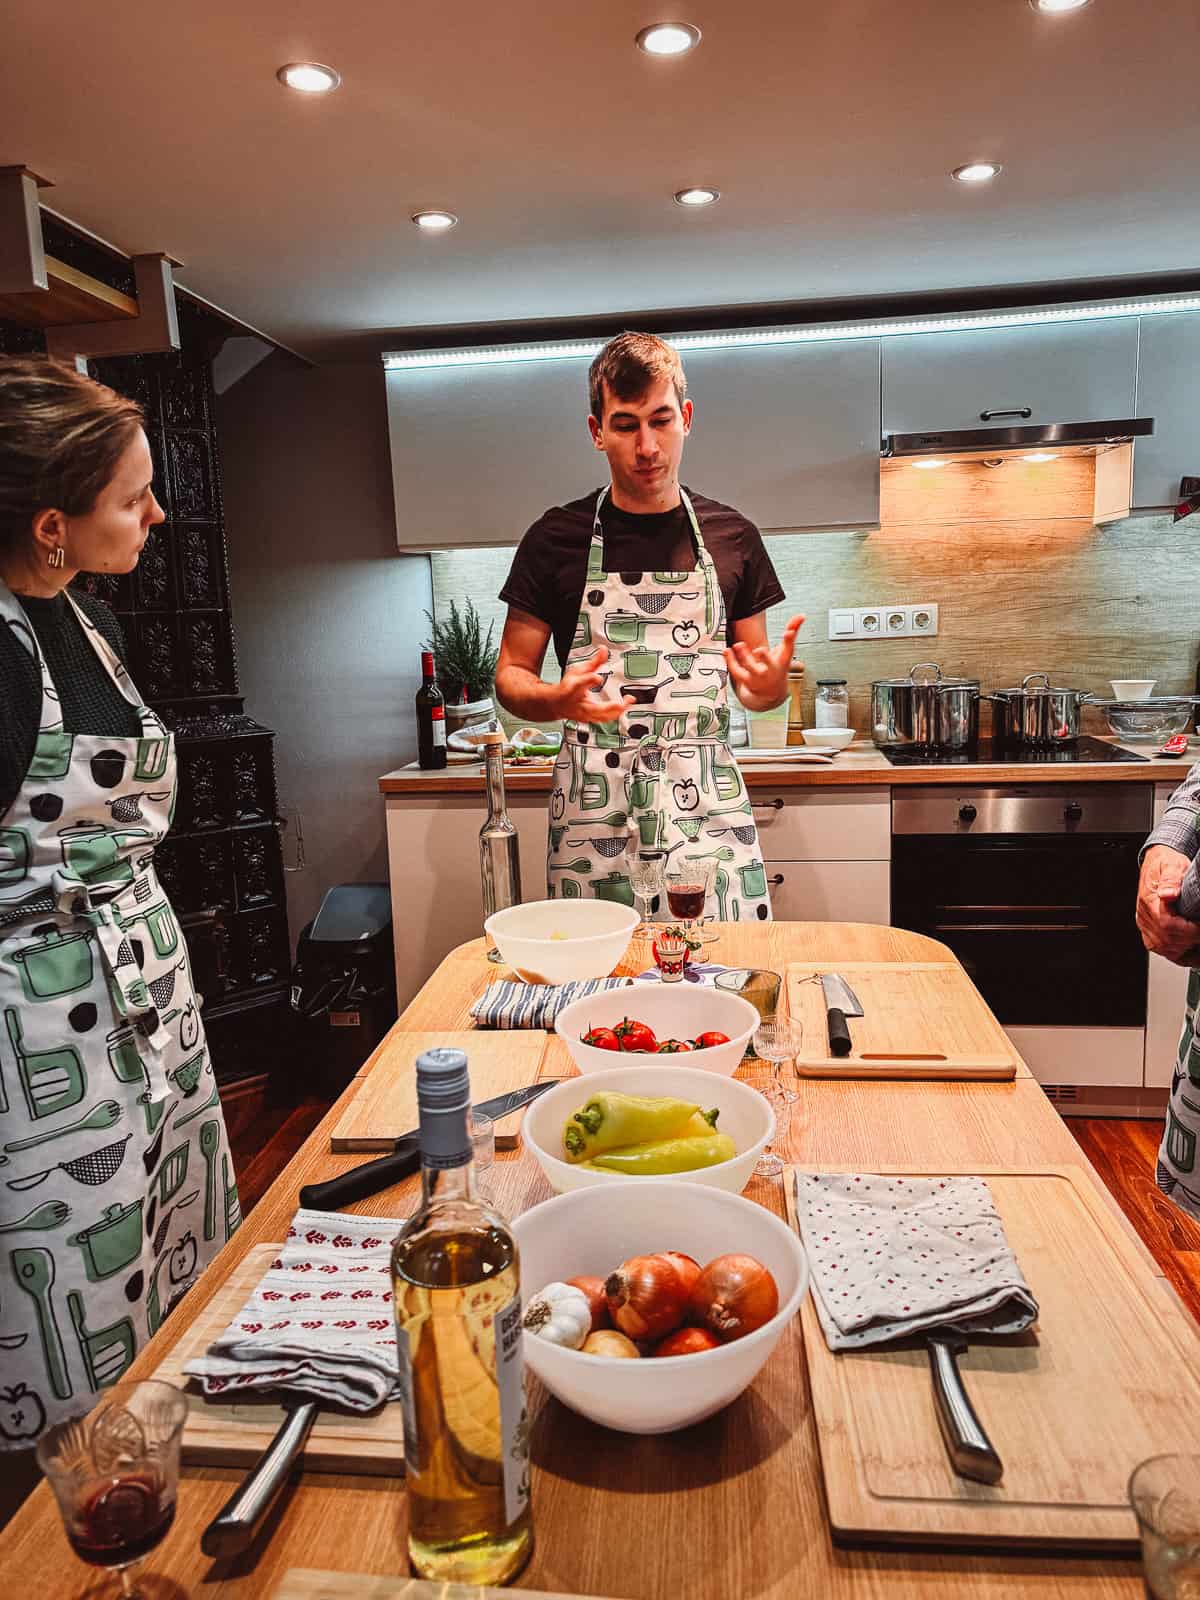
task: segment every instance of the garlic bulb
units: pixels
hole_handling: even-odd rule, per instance
[[[522,1325],[526,1331],[565,1348],[580,1349],[591,1331],[591,1309],[586,1295],[579,1288],[557,1281],[547,1285],[532,1298],[525,1312]]]

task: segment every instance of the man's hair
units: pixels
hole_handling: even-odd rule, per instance
[[[602,422],[606,385],[610,394],[621,400],[632,401],[643,395],[654,380],[665,377],[670,378],[680,408],[686,396],[687,381],[679,355],[669,344],[651,333],[625,332],[609,341],[594,359],[589,369],[589,407],[591,415]]]

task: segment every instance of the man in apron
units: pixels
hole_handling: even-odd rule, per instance
[[[1200,762],[1171,797],[1163,817],[1144,846],[1137,907],[1137,922],[1148,950],[1190,970],[1184,1021],[1174,1069],[1165,1127],[1156,1168],[1156,1185],[1186,1212],[1200,1221],[1200,1039],[1197,1035],[1197,1013],[1200,1008],[1200,814]]]
[[[770,901],[751,803],[728,744],[728,684],[749,710],[768,710],[785,700],[793,645],[803,617],[790,618],[778,647],[768,646],[764,610],[784,597],[757,530],[735,511],[682,488],[678,469],[693,413],[679,356],[651,334],[623,334],[602,349],[589,371],[589,426],[595,447],[607,456],[611,483],[584,500],[548,511],[524,536],[501,596],[509,605],[496,676],[497,697],[510,712],[536,723],[563,719],[565,732],[550,798],[548,880],[550,897],[592,896],[635,904],[624,856],[632,833],[641,849],[661,851],[668,862],[712,861],[716,869],[705,912],[727,921],[769,921]],[[563,669],[561,683],[547,684],[539,675],[551,637]]]

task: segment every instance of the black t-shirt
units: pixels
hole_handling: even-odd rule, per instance
[[[552,630],[554,647],[561,668],[565,664],[582,603],[597,491],[580,499],[545,512],[527,531],[516,552],[499,599],[545,622]],[[715,566],[726,607],[729,639],[734,622],[754,615],[786,598],[757,528],[738,512],[688,489],[704,541]],[[696,557],[689,519],[682,504],[667,512],[644,514],[624,512],[607,497],[601,510],[605,570],[629,575],[647,571],[681,571],[694,569]]]

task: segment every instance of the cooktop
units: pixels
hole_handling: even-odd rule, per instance
[[[881,746],[881,751],[892,764],[899,766],[975,766],[983,764],[1026,765],[1067,765],[1097,763],[1143,763],[1150,759],[1091,736],[1080,736],[1072,745],[1041,749],[1011,749],[999,746],[990,740],[981,740],[973,752],[940,753],[907,746]]]

